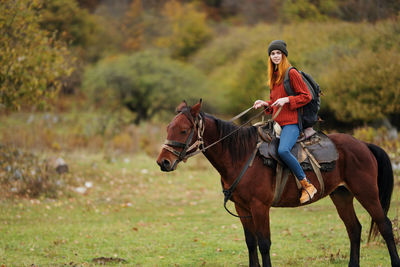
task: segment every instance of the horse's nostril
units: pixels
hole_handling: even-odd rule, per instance
[[[170,164],[169,160],[165,159],[162,161],[162,165],[165,167],[169,167],[170,165]]]

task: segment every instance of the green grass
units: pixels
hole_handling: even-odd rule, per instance
[[[8,266],[96,266],[92,259],[101,257],[125,259],[127,263],[112,263],[115,266],[248,266],[247,250],[241,225],[238,219],[227,214],[222,207],[223,198],[218,174],[202,156],[191,159],[185,164],[179,165],[177,171],[163,174],[155,164],[155,159],[141,154],[118,158],[112,162],[102,155],[76,152],[64,156],[74,177],[82,185],[89,180],[93,185],[84,196],[77,193],[68,198],[31,200],[25,199],[1,200],[0,205],[0,265]],[[344,225],[340,220],[330,199],[326,199],[300,209],[271,209],[271,225],[272,241],[271,254],[273,266],[347,266],[349,253],[349,243]],[[357,204],[357,213],[363,228],[361,255],[361,266],[390,266],[390,259],[386,248],[381,241],[366,244],[367,233],[369,226],[369,215]],[[396,187],[389,218],[396,217],[399,197]]]

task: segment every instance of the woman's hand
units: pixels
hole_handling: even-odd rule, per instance
[[[280,107],[287,103],[289,103],[289,98],[287,97],[282,97],[284,98],[280,98],[275,101],[271,106],[275,106]]]
[[[253,108],[256,109],[257,109],[264,106],[268,106],[268,103],[262,100],[256,100],[253,105]]]

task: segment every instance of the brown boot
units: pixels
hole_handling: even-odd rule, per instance
[[[300,198],[300,203],[302,204],[307,202],[311,200],[317,191],[317,189],[309,182],[307,178],[302,179],[304,180],[300,180],[300,182],[303,188],[302,190],[302,194]]]

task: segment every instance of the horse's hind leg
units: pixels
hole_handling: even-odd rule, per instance
[[[387,245],[390,254],[392,266],[396,266],[399,267],[400,265],[400,261],[394,239],[392,227],[392,224],[389,218],[385,216],[385,221],[379,225],[378,223],[378,226],[379,230],[383,237]]]
[[[391,259],[392,266],[400,267],[400,260],[397,251],[394,239],[393,231],[391,222],[387,216],[385,216],[379,201],[375,201],[374,203],[370,203],[370,200],[362,200],[357,197],[357,198],[366,210],[367,210],[378,227],[379,231],[384,239],[386,243]]]
[[[349,266],[359,266],[360,249],[361,229],[361,225],[359,222],[354,209],[353,202],[354,197],[345,187],[341,186],[329,195],[336,207],[338,213],[340,217],[344,223],[346,227],[350,241],[350,257]]]
[[[251,218],[241,218],[241,222],[244,230],[246,244],[248,249],[249,257],[249,266],[253,267],[254,266],[260,266],[258,257],[257,246],[257,240],[255,228],[253,221]],[[244,211],[237,205],[235,205],[238,215],[242,216],[246,216],[250,213]]]
[[[377,225],[378,229],[385,241],[391,258],[391,262],[392,266],[396,266],[400,267],[400,260],[397,251],[395,243],[393,234],[392,225],[390,221],[385,214],[380,203],[376,186],[375,185],[375,190],[372,185],[366,185],[364,189],[362,190],[353,186],[354,187],[350,189],[354,195],[363,207],[367,210],[370,215],[372,219]]]

